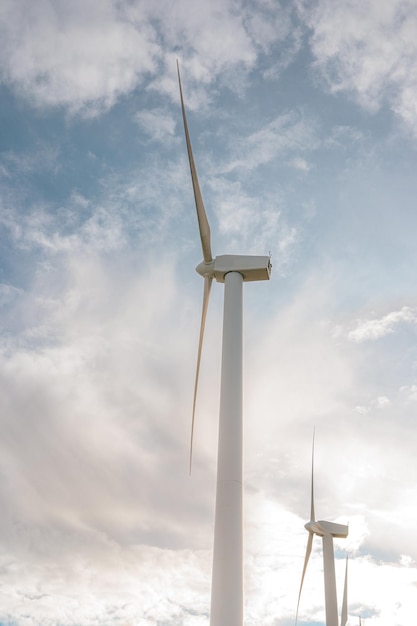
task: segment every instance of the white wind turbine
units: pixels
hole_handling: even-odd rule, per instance
[[[177,62],[178,75],[183,121],[203,255],[203,260],[195,269],[205,280],[194,392],[191,436],[190,465],[191,470],[192,447],[197,391],[204,331],[212,279],[225,284],[219,427],[215,519],[210,621],[211,626],[243,626],[243,489],[242,462],[243,437],[242,426],[242,282],[269,280],[271,269],[270,257],[266,256],[221,255],[213,258],[210,241],[210,230],[203,202],[194,161],[183,98],[179,67]]]
[[[333,538],[346,538],[348,534],[348,526],[332,522],[315,520],[314,501],[314,436],[313,439],[312,461],[311,484],[311,506],[310,521],[304,525],[309,534],[297,605],[296,622],[297,622],[300,599],[303,584],[307,566],[312,548],[313,538],[315,534],[322,537],[323,547],[323,565],[324,575],[325,597],[326,626],[338,626],[338,616],[334,553],[333,542]]]

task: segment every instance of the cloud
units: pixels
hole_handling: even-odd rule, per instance
[[[3,81],[12,86],[36,106],[66,106],[71,111],[82,111],[92,113],[111,107],[121,94],[131,90],[143,79],[145,73],[155,70],[158,54],[154,30],[145,17],[137,15],[134,23],[126,13],[127,6],[110,0],[86,0],[69,3],[60,0],[52,3],[48,0],[40,0],[36,5],[26,0],[15,1],[6,0],[2,12],[2,50],[1,73]]]
[[[357,343],[376,340],[394,332],[398,325],[404,322],[415,324],[417,323],[417,312],[413,309],[409,307],[404,307],[400,310],[391,312],[381,318],[377,319],[358,321],[356,327],[348,333],[348,338]]]
[[[417,12],[415,3],[408,0],[374,0],[364,3],[358,0],[338,2],[336,7],[331,0],[318,0],[314,3],[298,0],[297,5],[300,16],[311,30],[310,44],[315,60],[315,68],[333,93],[345,92],[350,94],[365,108],[375,112],[386,103],[412,131],[417,135],[417,110],[415,106],[417,95],[417,44],[415,36],[417,25]]]
[[[210,185],[214,194],[214,199],[213,203],[216,208],[216,214],[219,224],[219,233],[228,240],[228,248],[231,252],[240,253],[243,248],[249,254],[264,254],[272,251],[274,255],[275,271],[283,271],[291,259],[298,242],[297,230],[287,224],[276,198],[272,197],[267,202],[264,197],[263,201],[247,192],[242,183],[218,176],[211,179]]]
[[[276,77],[291,63],[301,46],[301,29],[294,23],[292,7],[286,7],[278,3],[272,3],[268,1],[259,0],[247,5],[245,15],[245,26],[256,46],[261,49],[264,54],[269,55],[274,49],[274,63],[263,72],[265,77]]]
[[[0,283],[0,307],[1,307],[14,301],[21,295],[21,290],[11,285],[3,283]]]
[[[187,92],[187,100],[190,110],[210,100],[206,90],[218,80],[233,90],[240,92],[247,86],[247,76],[262,55],[265,75],[275,77],[291,62],[301,45],[301,29],[295,26],[291,10],[283,6],[261,1],[247,4],[230,0],[217,0],[202,3],[196,12],[191,0],[159,0],[158,5],[148,1],[118,2],[114,0],[77,0],[69,5],[63,1],[40,0],[35,8],[29,0],[5,0],[0,21],[2,36],[2,56],[0,62],[0,79],[34,107],[63,107],[71,113],[93,116],[109,109],[123,96],[147,81],[148,88],[177,99],[175,58],[179,58],[183,70],[185,84],[194,84]],[[279,46],[279,60],[271,62],[268,55]]]
[[[34,149],[25,153],[18,153],[13,151],[3,152],[2,156],[3,166],[3,174],[8,180],[13,175],[21,176],[38,172],[47,171],[50,173],[56,173],[60,168],[59,162],[60,150],[58,146],[39,141]]]
[[[179,491],[168,486],[172,480],[186,481],[186,414],[178,403],[184,400],[175,380],[184,367],[191,367],[192,356],[178,363],[177,354],[184,356],[193,347],[180,348],[180,331],[188,316],[184,314],[171,315],[175,295],[172,260],[152,262],[152,254],[148,256],[148,271],[139,278],[122,264],[107,266],[105,253],[65,250],[65,256],[54,270],[61,280],[44,280],[51,272],[40,266],[31,291],[14,298],[14,338],[2,343],[0,364],[2,395],[2,467],[8,486],[2,493],[9,514],[28,524],[62,524],[84,536],[84,527],[97,529],[120,542],[160,543],[162,536],[174,545],[182,541],[181,512],[169,531],[168,509],[183,511],[182,496],[190,504],[184,484]],[[159,472],[167,476],[162,482],[168,490],[165,497],[157,488]],[[173,431],[162,422],[169,414],[178,427]],[[150,512],[153,507],[159,508],[163,501],[169,507],[165,513]],[[169,346],[175,361],[171,363],[162,346]],[[162,520],[160,527],[152,521],[154,515]],[[171,334],[174,324],[177,330],[176,340]],[[166,445],[171,451],[167,456],[162,451]],[[184,452],[184,464],[176,456]],[[153,452],[146,454],[143,445]]]
[[[291,161],[291,165],[296,169],[301,171],[308,172],[311,168],[312,167],[310,163],[309,163],[304,159],[300,157],[296,157]]]
[[[71,206],[86,208],[85,201],[77,194],[72,194],[69,204],[66,208],[55,213],[46,206],[34,206],[25,217],[25,221],[21,219],[21,215],[13,210],[4,211],[0,222],[9,232],[17,247],[24,250],[30,250],[47,251],[52,254],[63,252],[73,252],[83,249],[86,243],[96,250],[105,249],[110,250],[120,248],[125,241],[125,235],[120,217],[113,214],[107,209],[99,207],[86,214],[74,216]]]
[[[413,402],[417,401],[417,385],[413,385],[409,386],[405,385],[400,388],[400,391],[402,394],[406,394],[407,400]]]
[[[167,137],[173,137],[176,129],[176,122],[172,116],[172,115],[161,109],[157,108],[152,110],[146,110],[139,112],[134,117],[144,132],[151,137],[154,141],[161,141],[166,140]]]
[[[313,150],[317,145],[317,140],[314,121],[307,119],[299,112],[290,112],[278,116],[262,128],[248,135],[237,143],[234,148],[235,157],[232,156],[227,165],[222,166],[223,173],[230,173],[237,169],[250,170],[272,161],[279,153],[295,154]],[[293,157],[293,162],[300,163],[301,157]]]
[[[391,405],[391,401],[388,397],[384,396],[380,396],[370,402],[368,406],[356,406],[355,409],[359,414],[364,416],[369,415],[374,408],[382,410],[390,406]]]
[[[113,0],[77,0],[69,4],[63,1],[40,0],[35,6],[27,0],[4,0],[1,20],[2,48],[0,75],[2,80],[36,107],[64,107],[71,112],[95,115],[111,107],[122,95],[130,92],[151,76],[150,88],[166,93],[176,98],[175,73],[175,56],[179,57],[188,79],[204,85],[211,84],[221,72],[229,86],[239,90],[245,83],[245,75],[255,64],[259,50],[286,36],[290,30],[289,19],[279,21],[280,12],[270,11],[266,5],[244,7],[229,0],[202,3],[198,12],[189,0],[178,0],[174,5],[166,0],[160,0],[157,5],[150,2],[117,2]],[[278,30],[272,27],[270,15],[281,25]],[[189,106],[193,108],[194,96],[190,93]]]
[[[66,624],[81,623],[87,626],[98,626],[103,623],[112,624],[151,626],[157,623],[170,623],[180,626],[206,623],[209,581],[209,554],[200,552],[163,550],[147,546],[123,548],[107,538],[86,528],[73,535],[66,529],[50,529],[48,534],[39,527],[34,529],[39,550],[34,554],[26,553],[26,562],[16,559],[16,554],[4,553],[9,581],[2,589],[2,620],[12,625]],[[24,543],[31,543],[33,538],[22,524],[16,531],[17,539]],[[83,539],[89,550],[88,559],[80,548]],[[60,544],[72,547],[71,553],[59,548]],[[48,551],[48,539],[52,549]]]

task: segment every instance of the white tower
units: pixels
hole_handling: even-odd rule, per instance
[[[178,73],[183,120],[204,261],[197,266],[197,272],[204,277],[204,291],[193,405],[192,430],[193,434],[196,399],[204,330],[211,285],[213,278],[225,285],[224,300],[223,334],[217,478],[210,622],[211,626],[243,626],[244,593],[243,588],[243,488],[242,465],[243,438],[242,419],[242,288],[244,282],[270,279],[271,265],[269,256],[255,256],[223,255],[212,258],[209,226],[200,189],[190,141],[178,67]]]

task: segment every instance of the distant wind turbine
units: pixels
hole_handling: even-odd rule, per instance
[[[311,483],[311,506],[310,521],[304,525],[309,534],[297,605],[296,622],[297,624],[298,613],[302,589],[307,566],[312,549],[313,538],[315,534],[322,537],[323,547],[323,564],[324,574],[325,596],[326,626],[338,626],[338,614],[334,555],[333,538],[346,538],[348,534],[348,526],[332,522],[315,520],[314,501],[314,435],[313,438],[312,460]]]
[[[210,229],[202,198],[192,151],[184,103],[178,61],[177,64],[183,121],[203,255],[203,260],[195,269],[204,279],[204,288],[193,403],[190,456],[190,468],[191,472],[193,432],[203,339],[210,292],[213,278],[225,285],[224,300],[223,335],[218,450],[214,539],[210,622],[211,626],[243,626],[243,489],[242,462],[243,437],[242,416],[242,282],[269,280],[271,269],[270,257],[266,256],[221,255],[213,258],[210,240]]]

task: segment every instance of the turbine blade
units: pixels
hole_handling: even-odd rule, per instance
[[[189,133],[183,97],[181,81],[178,60],[177,61],[177,68],[181,101],[183,121],[187,147],[190,168],[195,201],[199,228],[204,262],[209,263],[213,260],[212,255],[210,239],[210,229],[201,193],[195,164],[192,149]]]
[[[190,449],[190,476],[191,474],[193,445],[194,426],[196,404],[200,367],[201,357],[204,333],[211,287],[212,281],[212,277],[207,274],[204,278],[204,287],[203,298],[202,315],[201,320],[199,341],[197,361],[193,402]]]
[[[348,615],[348,610],[347,589],[348,585],[347,581],[348,575],[348,557],[346,557],[345,577],[344,584],[344,588],[342,604],[341,621],[341,626],[346,626]]]
[[[314,499],[314,452],[315,434],[315,430],[313,430],[312,456],[311,482],[311,506],[310,521],[315,521]]]
[[[297,624],[299,607],[302,589],[306,571],[310,555],[312,550],[312,546],[314,534],[311,532],[309,532],[308,543],[307,541],[306,551],[301,581],[298,599],[297,606],[295,624]]]

